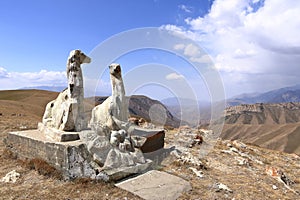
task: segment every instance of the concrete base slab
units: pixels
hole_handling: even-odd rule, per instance
[[[134,178],[126,180],[116,184],[116,186],[122,189],[126,190],[147,200],[154,200],[152,199],[161,200],[173,200],[178,198],[184,192],[188,191],[192,189],[190,183],[179,177],[160,171],[153,170],[138,176]]]

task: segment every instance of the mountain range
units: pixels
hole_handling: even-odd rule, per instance
[[[169,98],[161,100],[161,101],[176,118],[182,119],[190,124],[190,125],[195,126],[201,124],[209,123],[211,116],[211,110],[212,104],[207,101],[198,101],[190,99],[179,98],[173,97],[175,98]],[[267,103],[279,103],[296,102],[300,102],[300,84],[289,87],[286,87],[262,93],[247,93],[235,96],[226,100],[226,107],[236,106],[244,104]],[[212,106],[217,106],[222,103],[215,102]]]
[[[274,104],[262,103],[252,104],[253,105],[245,104],[226,108],[225,124],[222,133],[223,139],[240,139],[245,142],[252,143],[260,146],[283,151],[290,152],[300,153],[300,103],[280,103]],[[5,125],[9,124],[13,127],[17,126],[30,128],[36,127],[36,121],[41,121],[42,116],[45,108],[46,103],[56,98],[59,93],[40,90],[12,90],[10,91],[0,91],[0,115],[2,120],[0,124]],[[130,97],[129,102],[129,111],[132,117],[141,117],[150,122],[154,119],[159,122],[165,120],[167,126],[178,127],[186,124],[185,120],[194,120],[199,118],[199,111],[202,118],[205,114],[204,109],[206,106],[207,116],[209,116],[210,105],[198,105],[199,110],[192,106],[191,101],[186,100],[186,104],[179,108],[179,112],[173,114],[171,110],[172,106],[165,106],[158,101],[139,95]],[[90,116],[90,112],[93,107],[103,102],[108,97],[96,97],[96,98],[85,99],[86,116]],[[18,119],[26,116],[27,121],[22,124],[18,123]],[[173,104],[173,109],[178,109],[178,105]],[[206,123],[209,123],[209,117],[207,117]],[[197,122],[193,125],[199,125]]]
[[[300,102],[300,84],[292,86],[273,90],[267,92],[247,93],[241,94],[228,99],[226,99],[227,106],[233,106],[243,104],[267,103],[273,103],[296,102]],[[161,101],[166,107],[171,108],[177,107],[180,105],[184,107],[189,106],[196,106],[196,105],[200,108],[210,107],[211,106],[210,102],[206,101],[199,101],[186,98],[176,98],[178,97],[171,98],[173,97],[165,99],[161,100]],[[24,90],[30,89],[45,90],[49,91],[60,92],[66,88],[66,86],[34,86],[28,87],[21,88],[21,90],[26,89]]]
[[[296,102],[300,102],[300,84],[289,87],[286,87],[269,91],[268,92],[260,93],[248,93],[239,95],[229,99],[227,99],[226,104],[227,102],[227,106],[233,106],[243,104],[267,103],[275,103]]]

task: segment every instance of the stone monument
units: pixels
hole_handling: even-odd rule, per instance
[[[104,102],[93,109],[90,123],[88,124],[84,117],[84,104],[83,77],[81,68],[81,64],[86,63],[90,63],[91,59],[79,50],[71,51],[67,61],[67,70],[68,88],[61,92],[56,99],[48,103],[45,109],[42,121],[38,126],[38,130],[33,130],[14,132],[9,133],[6,142],[7,148],[16,153],[18,157],[27,159],[40,158],[62,171],[65,178],[70,179],[81,177],[88,177],[93,179],[110,180],[115,180],[120,179],[132,174],[143,172],[151,167],[152,161],[145,158],[143,153],[155,151],[164,147],[164,130],[145,130],[138,127],[128,121],[128,99],[125,95],[125,90],[122,78],[121,65],[114,63],[109,66],[112,89],[112,95]]]
[[[105,127],[111,130],[118,130],[121,128],[115,119],[120,121],[127,122],[128,120],[128,105],[127,100],[125,96],[125,90],[122,77],[121,70],[121,65],[114,63],[109,66],[110,75],[112,90],[112,96],[108,97],[103,103],[95,107],[92,111],[92,115],[90,124],[93,129],[95,129],[100,126],[101,127]]]
[[[87,124],[85,123],[84,116],[84,108],[83,101],[84,97],[83,84],[83,79],[81,67],[81,64],[86,63],[90,63],[91,59],[79,50],[72,50],[68,58],[66,70],[68,82],[68,88],[59,94],[57,98],[47,104],[43,118],[43,126],[49,127],[64,131],[80,131],[86,128]]]

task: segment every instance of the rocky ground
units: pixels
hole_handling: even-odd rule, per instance
[[[162,162],[158,169],[180,177],[190,182],[192,186],[192,190],[184,194],[178,199],[288,199],[300,199],[300,157],[295,154],[289,154],[277,151],[269,150],[236,141],[224,141],[220,140],[216,141],[215,146],[207,152],[202,152],[206,147],[210,132],[205,132],[194,129],[185,128],[173,130],[166,133],[166,148],[170,148],[173,150]],[[0,182],[0,191],[1,199],[140,199],[140,198],[128,192],[122,190],[116,187],[111,183],[106,184],[82,179],[69,182],[61,180],[57,174],[52,172],[47,173],[47,166],[37,166],[33,163],[23,162],[16,159],[6,151],[2,142],[0,146],[1,155],[0,178],[4,177],[9,172],[14,170],[20,174],[20,178],[17,179],[15,183],[8,183]],[[5,137],[7,131],[19,129],[21,128],[6,128],[1,126],[1,138]]]
[[[171,147],[176,142],[176,138],[185,138],[186,144],[186,148],[181,148],[183,153],[173,156],[172,160],[162,162],[164,165],[163,170],[175,174],[189,181],[192,184],[193,190],[183,195],[181,199],[300,199],[300,157],[295,154],[291,154],[265,149],[236,141],[218,140],[215,145],[207,155],[201,158],[203,153],[201,149],[205,143],[205,136],[203,144],[190,147],[191,142],[190,138],[196,137],[194,136],[200,132],[196,130],[187,129],[166,134],[173,137],[168,137],[167,141]]]
[[[290,154],[266,149],[236,141],[216,140],[218,141],[209,140],[211,132],[186,127],[167,131],[165,140],[166,148],[172,150],[169,154],[157,168],[158,169],[180,177],[190,182],[192,186],[192,190],[183,194],[179,199],[244,199],[300,199],[300,157],[296,154]],[[0,180],[8,173],[14,170],[20,174],[15,183],[0,182],[0,199],[141,199],[130,193],[115,187],[113,183],[94,182],[86,179],[82,179],[69,182],[60,179],[59,173],[49,166],[39,160],[28,162],[18,160],[6,150],[2,141],[9,131],[35,129],[42,116],[44,105],[49,101],[45,98],[33,101],[25,95],[20,103],[14,102],[16,97],[20,102],[21,93],[13,96],[9,93],[5,93],[5,100],[1,100],[0,107]],[[212,144],[213,148],[206,148]],[[48,98],[49,94],[44,94]]]

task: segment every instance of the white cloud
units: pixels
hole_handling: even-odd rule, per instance
[[[66,75],[65,71],[61,72],[57,71],[52,71],[42,70],[39,72],[9,72],[5,69],[4,68],[0,68],[0,88],[1,90],[8,89],[16,89],[25,87],[42,86],[63,86],[67,85]]]
[[[203,56],[195,57],[191,57],[191,61],[201,63],[211,63],[212,61],[211,57],[208,55],[201,55]]]
[[[211,63],[212,61],[210,56],[205,53],[202,49],[200,49],[198,45],[191,43],[190,43],[186,45],[184,44],[177,44],[173,46],[174,50],[181,51],[182,51],[183,55],[185,55],[187,58],[188,59],[193,62],[204,63]]]
[[[173,31],[178,35],[188,37],[198,42],[198,44],[208,52],[215,62],[215,65],[226,79],[225,89],[233,91],[241,85],[237,86],[242,80],[245,86],[246,82],[252,90],[260,91],[261,85],[272,87],[264,82],[272,83],[274,87],[282,87],[299,83],[294,81],[300,76],[299,64],[300,60],[300,1],[290,0],[283,1],[279,0],[215,0],[212,5],[210,11],[204,17],[189,18],[185,19],[187,27],[179,27],[172,25],[167,25],[163,27],[168,30]],[[190,55],[196,52],[192,49],[186,51],[186,55]],[[232,80],[233,77],[243,77],[243,79]],[[264,77],[260,80],[255,77]],[[280,81],[274,80],[280,77]],[[244,90],[240,92],[248,92]]]
[[[1,67],[0,68],[0,78],[8,78],[9,76],[9,74],[8,74],[7,70]]]
[[[240,49],[236,49],[233,56],[235,57],[233,58],[247,58],[255,55],[256,53],[255,51],[251,49],[246,51],[244,51]]]
[[[200,55],[200,51],[198,47],[193,44],[189,44],[185,47],[184,51],[184,55],[191,57],[196,57]]]
[[[176,44],[175,46],[174,44],[174,49],[177,50],[182,50],[186,47],[185,46],[184,44]]]
[[[19,89],[28,87],[45,86],[58,86],[67,87],[67,80],[65,71],[55,71],[41,70],[38,72],[9,72],[4,68],[0,66],[0,90]],[[111,86],[109,81],[107,82],[103,80],[99,79],[92,79],[84,76],[84,82],[85,96],[106,95],[111,95]]]
[[[184,78],[184,76],[176,73],[171,73],[167,75],[166,74],[166,79],[169,80],[183,80]]]
[[[177,6],[182,10],[188,13],[192,13],[192,7],[187,6],[182,4],[182,5]]]

